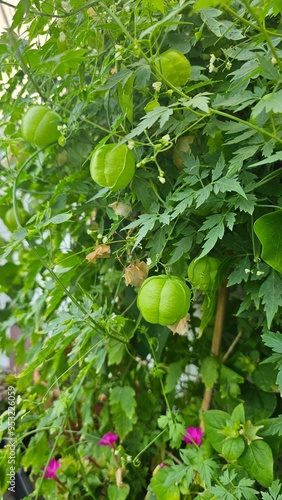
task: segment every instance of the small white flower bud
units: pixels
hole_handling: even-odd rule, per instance
[[[152,85],[152,86],[154,89],[155,90],[158,92],[160,91],[162,84],[162,82],[154,82]]]
[[[130,140],[127,142],[128,149],[132,150],[133,148],[134,150],[135,145],[134,141]]]
[[[61,31],[59,36],[59,40],[60,42],[64,42],[66,40],[66,36],[64,32]]]

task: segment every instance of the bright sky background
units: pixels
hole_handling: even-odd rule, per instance
[[[1,32],[9,26],[11,22],[13,15],[14,8],[4,5],[0,3],[0,32]],[[10,3],[14,5],[17,5],[18,1],[19,0],[9,0],[9,4]]]

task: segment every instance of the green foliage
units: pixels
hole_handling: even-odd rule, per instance
[[[278,211],[272,213],[266,214],[261,217],[257,219],[254,225],[254,230],[260,241],[262,245],[262,251],[261,256],[264,261],[280,273],[282,272],[282,265],[281,256],[282,252],[281,243],[281,239],[280,232],[281,234],[282,211]]]
[[[246,448],[244,452],[240,458],[240,463],[250,475],[250,476],[258,481],[261,485],[266,487],[270,485],[273,479],[273,459],[271,450],[268,444],[262,441],[256,441],[250,443]]]
[[[7,375],[1,394],[1,436],[8,435],[9,421],[6,384],[15,387],[18,395],[16,420],[17,464],[29,470],[34,486],[34,498],[89,498],[152,500],[281,499],[282,288],[281,239],[282,52],[281,7],[279,0],[166,0],[71,2],[21,0],[14,9],[12,25],[0,34],[1,74],[0,244],[1,250],[0,294],[3,301],[0,311],[0,351],[15,356],[19,376]],[[167,326],[147,322],[139,314],[136,302],[138,291],[146,277],[175,275],[192,295],[183,318]],[[92,152],[119,144],[134,167],[128,177],[121,162],[119,175],[126,181],[113,190],[91,178],[90,167]],[[22,118],[33,105],[42,105],[58,116],[57,144],[44,137],[37,147],[22,136]],[[200,278],[198,285],[187,279],[187,267],[201,257],[215,260],[218,272]],[[162,54],[177,54],[190,70],[184,79],[172,78],[173,60],[166,69],[157,64]],[[7,490],[8,446],[1,451],[0,492]],[[186,444],[188,428],[204,429],[200,444]],[[53,459],[58,460],[57,478],[45,478],[43,469]],[[180,309],[182,305],[168,293],[164,301],[164,311]],[[15,324],[22,333],[16,341],[6,334]],[[101,444],[101,437],[109,436],[110,442]],[[115,161],[111,161],[111,172],[115,177]]]
[[[276,382],[279,388],[280,394],[282,391],[282,340],[280,332],[270,332],[263,335],[262,338],[265,344],[272,349],[273,353],[270,357],[266,359],[266,363],[268,361],[272,363],[276,364],[277,370],[278,370]]]
[[[233,409],[232,415],[218,410],[212,410],[203,415],[207,435],[213,447],[228,461],[232,462],[237,461],[246,471],[252,479],[256,479],[262,486],[269,486],[273,479],[273,456],[270,446],[265,442],[257,434],[263,426],[254,426],[248,419],[246,422],[242,404]]]
[[[115,386],[110,393],[110,402],[111,412],[113,416],[113,421],[119,435],[122,439],[132,430],[133,426],[137,419],[135,411],[136,404],[134,391],[132,387],[121,387]]]

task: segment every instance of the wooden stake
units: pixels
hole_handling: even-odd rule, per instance
[[[227,284],[226,278],[221,284],[219,291],[215,319],[212,342],[211,350],[211,354],[217,357],[219,356],[224,324],[225,314],[228,295]],[[204,394],[201,408],[202,412],[207,411],[210,407],[212,398],[213,388],[206,388]],[[201,420],[201,427],[203,431],[204,429],[203,420]]]

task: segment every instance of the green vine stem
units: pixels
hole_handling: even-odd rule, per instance
[[[167,427],[164,429],[154,438],[136,455],[133,459],[131,463],[136,467],[140,466],[140,462],[139,458],[146,450],[150,448],[152,444],[156,441],[167,431]]]
[[[173,418],[173,414],[169,403],[166,395],[164,385],[162,379],[160,379],[160,383],[162,391],[162,394],[165,401],[166,406],[171,417],[172,418]],[[149,338],[147,334],[147,332],[145,332],[145,336],[151,351],[154,362],[157,367],[158,364],[156,356],[155,351],[153,348],[153,344],[152,339]]]
[[[282,167],[279,168],[267,175],[260,181],[255,184],[254,189],[257,189],[262,186],[268,182],[269,182],[282,174]]]

